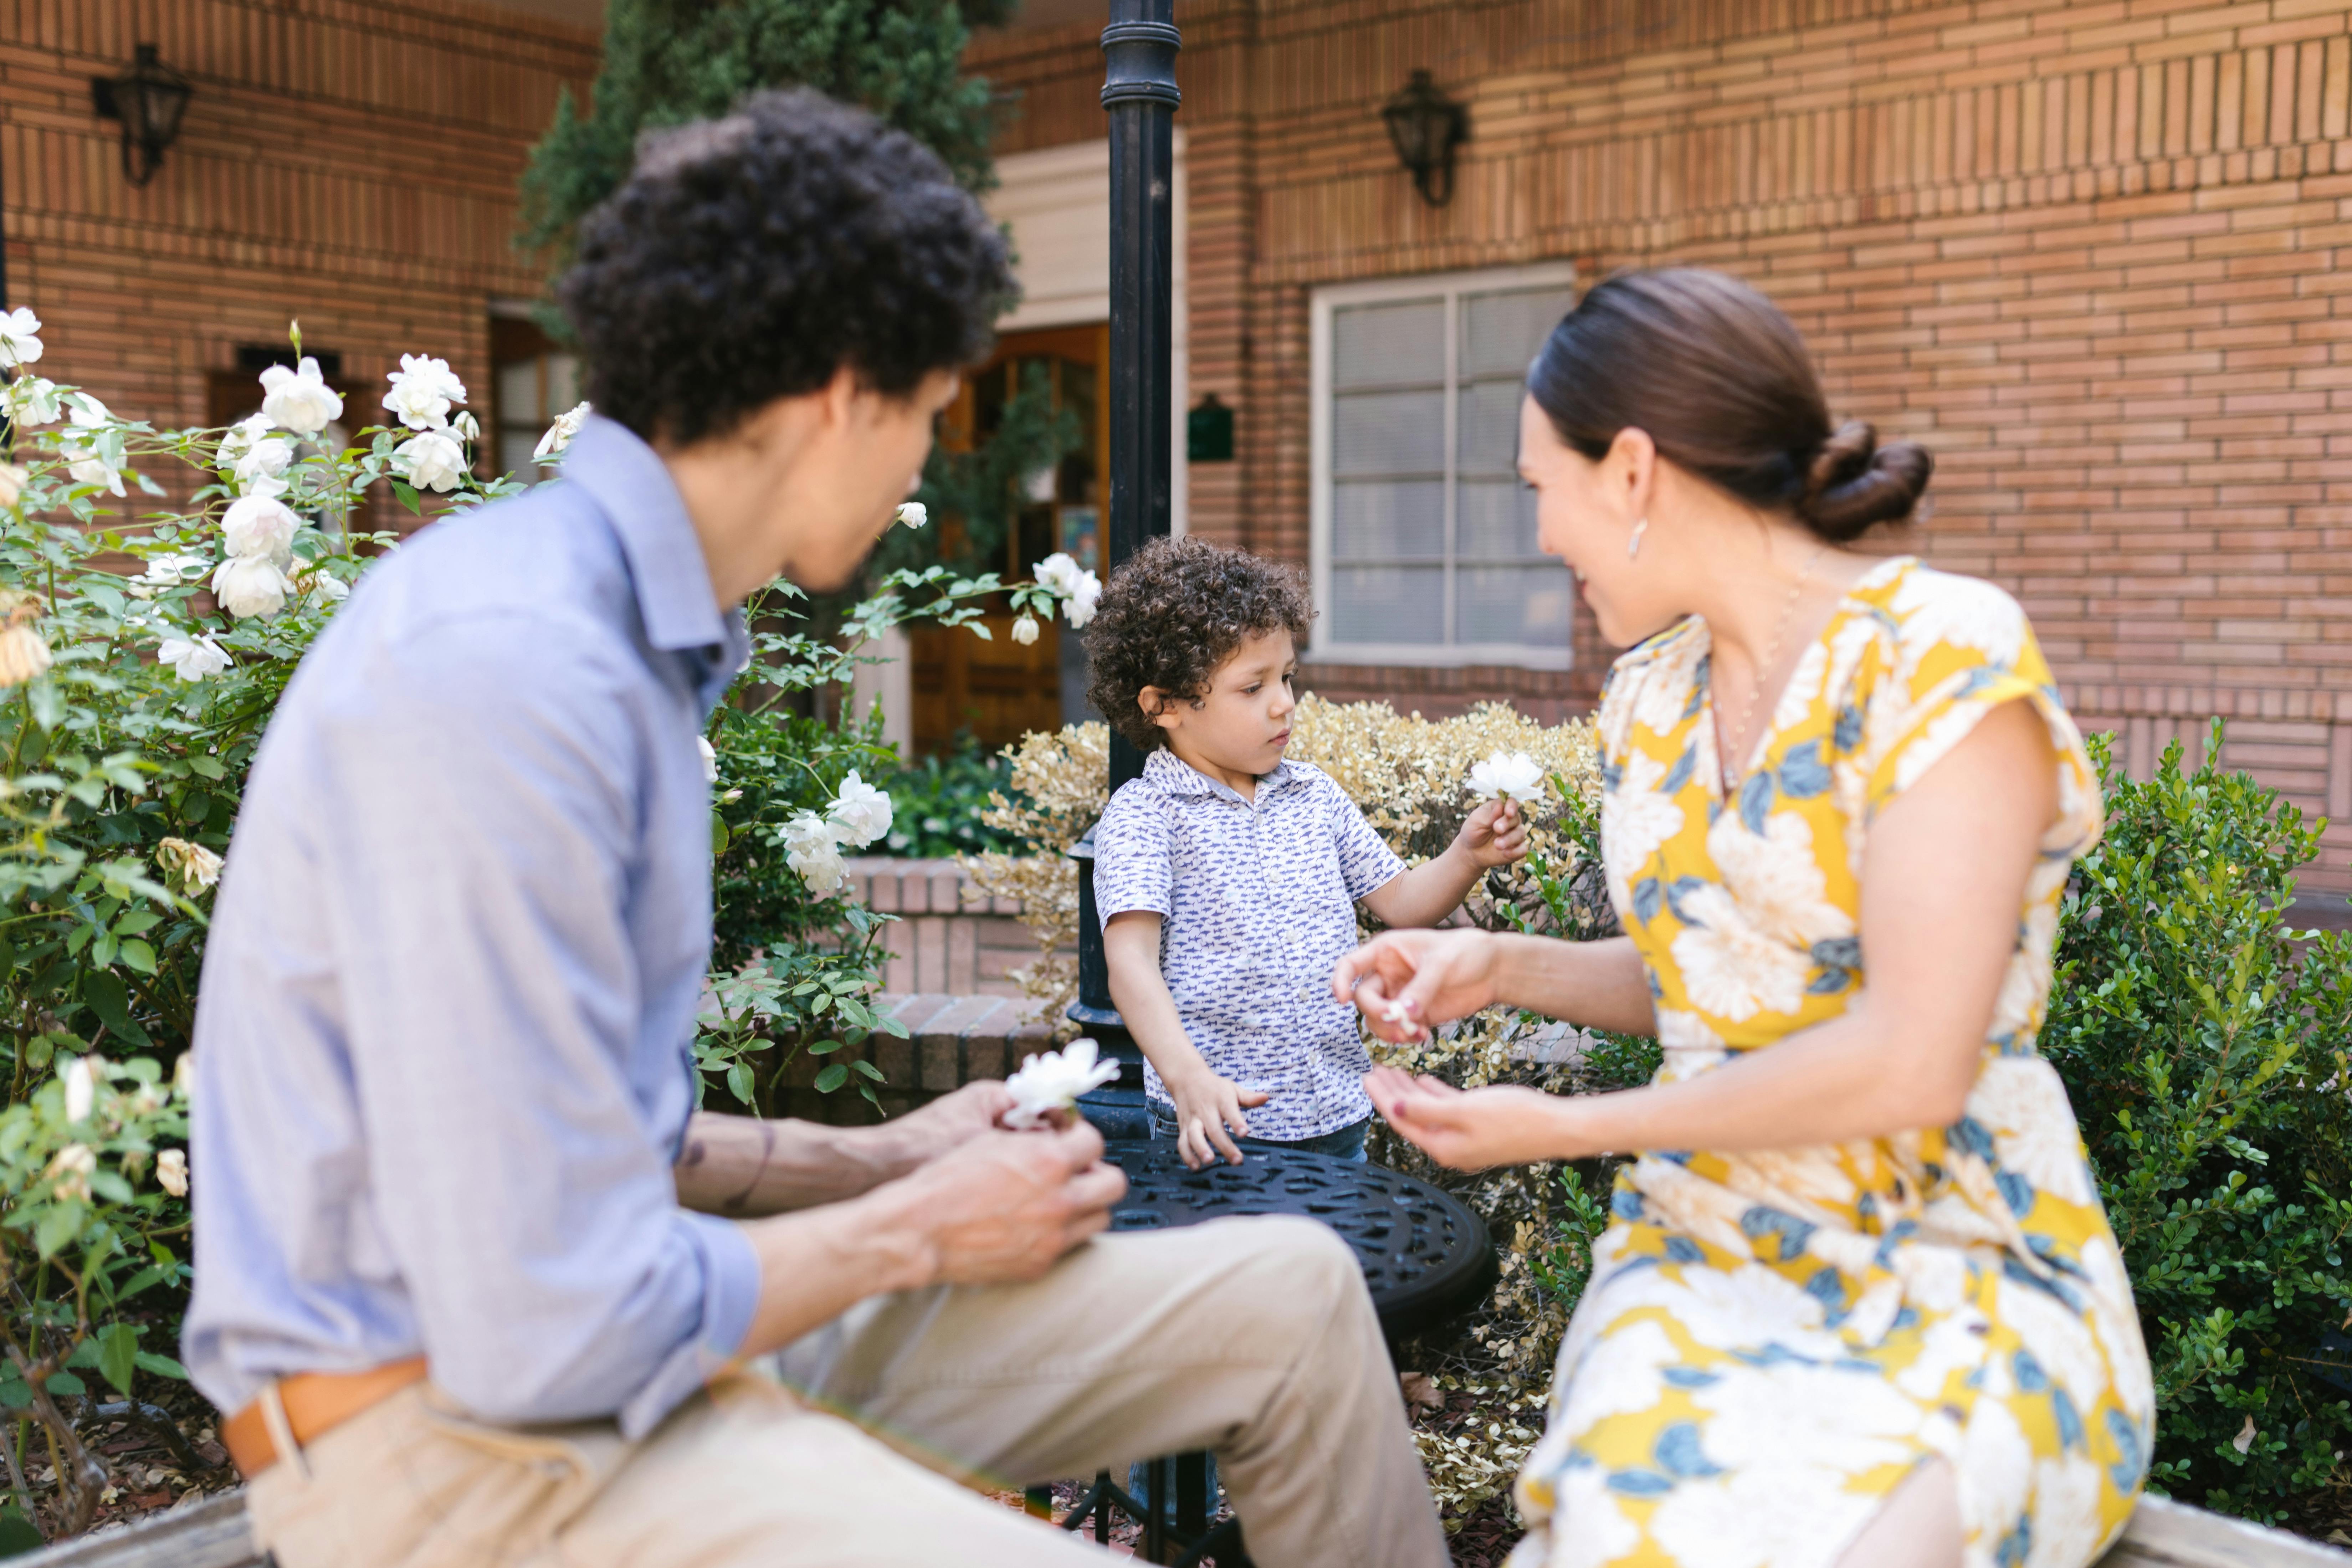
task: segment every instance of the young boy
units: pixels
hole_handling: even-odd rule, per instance
[[[1525,826],[1507,799],[1479,806],[1442,857],[1408,871],[1336,784],[1314,766],[1286,761],[1297,654],[1314,612],[1296,570],[1192,539],[1150,542],[1112,576],[1087,637],[1092,701],[1147,757],[1144,773],[1118,791],[1096,829],[1095,894],[1103,921],[1112,998],[1145,1055],[1155,1137],[1173,1138],[1188,1168],[1244,1158],[1235,1140],[1297,1146],[1360,1162],[1371,1108],[1360,1082],[1370,1065],[1351,1008],[1330,999],[1328,979],[1339,958],[1357,943],[1356,901],[1391,927],[1431,926],[1455,909],[1479,875],[1524,853]]]

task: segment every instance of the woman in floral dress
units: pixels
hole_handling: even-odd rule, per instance
[[[1334,978],[1391,1041],[1497,1002],[1661,1041],[1665,1061],[1648,1088],[1565,1099],[1512,1087],[1464,1091],[1383,1068],[1367,1083],[1388,1121],[1442,1162],[1463,1168],[1633,1152],[1559,1358],[1547,1431],[1517,1483],[1527,1533],[1514,1568],[2087,1565],[2125,1524],[2144,1479],[2154,1402],[2130,1289],[2059,1079],[2038,1053],[2058,905],[2072,861],[2096,840],[2103,815],[2094,774],[2019,606],[1990,584],[1850,546],[1874,525],[1911,516],[1932,468],[1923,449],[1831,421],[1809,354],[1792,325],[1763,296],[1717,273],[1682,270],[1626,275],[1597,286],[1556,331],[1530,373],[1520,447],[1544,547],[1572,567],[1618,659],[1601,701],[1603,868],[1626,937],[1582,945],[1477,931],[1391,931],[1349,956]]]

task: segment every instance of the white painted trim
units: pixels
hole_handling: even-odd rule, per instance
[[[1555,284],[1573,289],[1577,276],[1573,263],[1559,262],[1375,279],[1317,288],[1310,300],[1310,586],[1318,614],[1307,659],[1319,663],[1448,667],[1478,664],[1553,670],[1570,668],[1573,656],[1569,647],[1541,648],[1510,645],[1458,645],[1339,644],[1329,639],[1331,601],[1332,316],[1335,309],[1384,301],[1443,296],[1451,300],[1463,293]],[[1454,386],[1456,309],[1446,310],[1445,384]],[[1449,470],[1455,452],[1456,398],[1449,395],[1444,405]],[[1445,527],[1450,541],[1456,501],[1451,484],[1445,487]],[[1454,611],[1449,592],[1445,620],[1450,634]]]

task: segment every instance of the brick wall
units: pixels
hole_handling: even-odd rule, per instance
[[[283,344],[289,318],[299,317],[308,346],[341,353],[353,426],[378,418],[383,379],[404,351],[446,356],[481,405],[488,399],[488,301],[538,292],[540,269],[512,250],[516,181],[529,147],[551,120],[559,85],[593,78],[598,36],[548,18],[457,0],[0,0],[0,173],[5,178],[9,303],[32,305],[47,324],[44,374],[83,385],[120,412],[163,425],[205,422],[207,374],[234,366],[237,344]],[[124,70],[141,41],[190,78],[194,90],[179,140],[149,185],[133,189],[119,171],[117,125],[94,115],[89,79]]]
[[[2226,756],[2338,821],[2309,889],[2352,890],[2352,12],[2311,1],[1927,4],[1886,0],[1520,0],[1475,5],[1416,0],[1180,2],[1191,202],[1192,398],[1213,390],[1237,410],[1237,462],[1192,471],[1193,529],[1295,560],[1307,552],[1308,290],[1357,279],[1570,258],[1587,278],[1629,264],[1696,261],[1745,275],[1789,309],[1819,353],[1835,405],[1936,448],[1935,512],[1906,543],[1939,564],[1991,577],[2024,601],[2084,726],[2114,729],[2134,770],[2216,714],[2232,721]],[[973,64],[1019,96],[1007,149],[1101,136],[1100,58],[1089,27],[989,39]],[[1570,673],[1322,668],[1308,674],[1321,690],[1446,712],[1489,695],[1545,713],[1589,703],[1609,654],[1585,623]],[[1418,67],[1472,109],[1452,205],[1423,205],[1389,150],[1376,109]]]

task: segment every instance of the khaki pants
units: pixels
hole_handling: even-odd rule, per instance
[[[1104,1561],[1096,1548],[955,1485],[957,1479],[1007,1487],[1072,1477],[1180,1450],[1211,1447],[1261,1568],[1442,1568],[1448,1557],[1373,1311],[1346,1245],[1312,1221],[1255,1217],[1094,1239],[1030,1286],[937,1289],[874,1299],[783,1352],[766,1371],[717,1383],[638,1444],[624,1440],[610,1422],[518,1430],[468,1421],[427,1384],[406,1390],[262,1474],[249,1489],[255,1530],[282,1568],[530,1564],[534,1568],[681,1568],[753,1563],[831,1568],[1049,1568]]]

